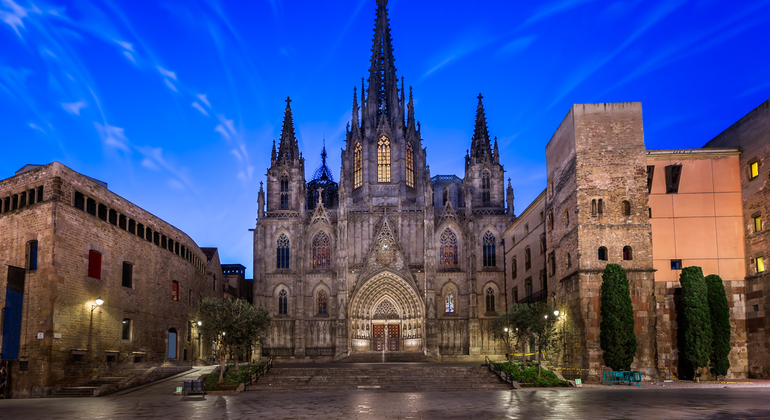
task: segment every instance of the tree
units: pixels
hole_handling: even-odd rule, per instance
[[[540,378],[541,368],[541,359],[542,353],[554,345],[558,339],[558,334],[556,328],[556,316],[554,316],[552,308],[549,308],[546,302],[540,301],[531,305],[534,313],[533,319],[534,323],[531,330],[532,336],[537,348],[538,378]]]
[[[731,350],[730,341],[731,334],[730,317],[730,311],[723,282],[720,276],[716,275],[710,275],[705,277],[708,293],[707,299],[710,313],[712,336],[712,350],[710,356],[710,372],[717,377],[726,375],[730,366],[729,357],[728,357]]]
[[[203,299],[199,302],[197,313],[193,317],[202,322],[200,327],[202,335],[214,341],[217,347],[217,355],[220,361],[220,383],[224,376],[226,358],[228,351],[241,350],[261,340],[263,334],[270,322],[270,318],[265,308],[253,306],[243,299],[233,300],[226,300],[208,297]],[[236,358],[236,370],[238,370],[238,359]]]
[[[605,364],[615,371],[629,371],[637,350],[637,342],[634,330],[634,312],[630,294],[630,285],[625,271],[619,264],[607,264],[602,275],[601,300],[600,346],[603,351],[603,359]]]
[[[524,369],[526,369],[526,356],[525,347],[527,340],[532,334],[533,325],[537,322],[535,318],[536,314],[531,304],[527,303],[513,303],[506,312],[501,312],[493,324],[493,330],[496,336],[503,339],[510,349],[510,342],[513,341],[515,347],[521,346]]]
[[[684,354],[685,361],[690,364],[696,373],[696,378],[700,376],[700,368],[707,366],[711,354],[712,336],[711,318],[708,301],[706,284],[700,267],[684,267],[680,276],[684,309],[683,314],[685,331]]]

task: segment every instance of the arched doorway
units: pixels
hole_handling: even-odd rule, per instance
[[[177,332],[175,328],[170,328],[168,331],[168,348],[167,357],[169,360],[173,360],[177,358]]]
[[[352,296],[348,314],[351,343],[351,349],[358,352],[371,351],[422,351],[424,347],[424,305],[413,285],[395,273],[385,272],[376,275],[363,282]]]

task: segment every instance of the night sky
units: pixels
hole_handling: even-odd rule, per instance
[[[252,236],[248,229],[255,226],[257,192],[270,161],[270,146],[280,133],[286,96],[291,96],[297,135],[306,161],[306,177],[310,177],[320,162],[321,143],[325,138],[331,167],[337,179],[346,123],[350,120],[353,89],[368,72],[376,4],[374,0],[321,2],[299,1],[50,1],[0,0],[0,178],[7,178],[27,163],[42,164],[58,161],[79,172],[108,183],[111,190],[186,232],[201,246],[218,246],[223,263],[243,263],[251,276]],[[420,120],[431,173],[464,175],[464,153],[470,145],[478,94],[483,93],[490,135],[498,137],[502,161],[515,189],[517,215],[546,187],[545,146],[573,103],[642,101],[647,149],[698,148],[770,96],[769,1],[674,0],[618,1],[565,0],[532,2],[487,0],[483,1],[391,0],[389,6],[397,72],[414,90],[416,117]]]

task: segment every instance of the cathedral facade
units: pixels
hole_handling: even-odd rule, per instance
[[[258,197],[258,218],[254,236],[254,302],[269,309],[274,321],[262,345],[262,353],[280,357],[343,359],[358,352],[417,352],[437,361],[506,353],[490,330],[497,312],[506,306],[502,234],[513,219],[513,192],[510,182],[506,188],[496,140],[490,138],[480,94],[471,144],[465,156],[465,175],[431,175],[411,92],[397,76],[385,0],[378,0],[372,55],[367,84],[362,84],[360,99],[354,88],[351,120],[346,135],[338,184],[325,159],[309,181],[305,178],[304,158],[299,150],[289,98],[287,102],[278,148],[274,145],[267,180]]]

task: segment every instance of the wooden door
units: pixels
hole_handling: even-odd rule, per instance
[[[380,351],[384,350],[385,346],[385,325],[379,324],[375,324],[373,327],[373,351]]]
[[[388,351],[399,351],[399,325],[388,325]]]

